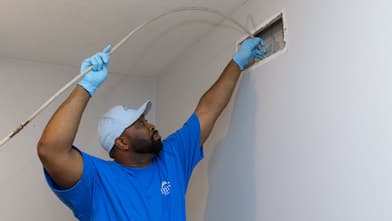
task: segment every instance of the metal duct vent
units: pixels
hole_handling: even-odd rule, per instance
[[[252,32],[255,37],[259,37],[264,39],[267,49],[268,47],[268,52],[262,60],[256,60],[254,64],[249,65],[248,67],[252,66],[255,64],[265,60],[267,63],[269,57],[276,57],[274,55],[280,52],[285,51],[287,42],[287,38],[286,33],[287,33],[284,16],[283,11],[270,20],[265,24],[260,26],[256,31]],[[244,38],[237,43],[237,50],[239,47],[239,45],[245,40]]]

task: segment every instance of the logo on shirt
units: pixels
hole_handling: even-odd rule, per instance
[[[170,194],[171,185],[169,181],[162,181],[161,187],[161,191],[162,195],[166,196]]]

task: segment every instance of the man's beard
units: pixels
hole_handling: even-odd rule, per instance
[[[133,151],[136,153],[145,154],[152,154],[156,155],[159,154],[163,147],[162,141],[160,139],[158,140],[154,140],[153,136],[149,142],[148,140],[136,139],[134,142],[134,147]]]

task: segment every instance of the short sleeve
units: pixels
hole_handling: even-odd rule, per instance
[[[52,191],[56,194],[58,198],[72,210],[75,216],[80,220],[88,220],[91,213],[92,198],[94,183],[95,178],[97,173],[94,163],[95,158],[81,151],[80,151],[75,147],[73,147],[81,153],[83,161],[83,170],[81,178],[75,185],[68,189],[59,189],[44,168],[44,174],[47,182]]]
[[[188,183],[193,170],[197,164],[204,156],[203,149],[200,142],[201,138],[200,139],[201,133],[200,124],[197,116],[194,112],[183,126],[183,127],[172,134],[164,141],[164,148],[168,148],[164,151],[171,151],[175,153],[178,157],[180,163],[184,174],[184,181],[186,185]]]

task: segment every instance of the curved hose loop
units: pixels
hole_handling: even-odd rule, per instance
[[[135,28],[116,45],[114,46],[109,54],[111,54],[119,47],[129,39],[129,38],[142,29],[147,25],[167,15],[176,13],[184,11],[202,11],[207,12],[218,15],[223,18],[230,21],[237,26],[246,33],[253,38],[255,37],[241,24],[235,20],[228,16],[227,16],[220,12],[220,11],[205,7],[197,7],[191,6],[193,7],[186,7],[176,8],[163,13],[149,20]]]
[[[223,18],[230,21],[237,26],[251,37],[254,38],[254,36],[242,25],[238,22],[232,18],[225,15],[219,11],[210,8],[204,7],[199,7],[192,6],[188,7],[183,7],[172,9],[157,16],[152,18],[149,20],[138,26],[130,32],[120,41],[113,47],[109,53],[110,56],[112,54],[123,44],[132,36],[141,30],[147,25],[161,18],[162,17],[167,15],[184,11],[203,11],[218,15]],[[58,91],[50,98],[39,108],[25,121],[18,126],[7,136],[0,142],[0,147],[1,147],[12,138],[17,134],[45,109],[59,96],[67,89],[78,80],[92,69],[92,67],[89,67],[75,77],[62,88]]]

